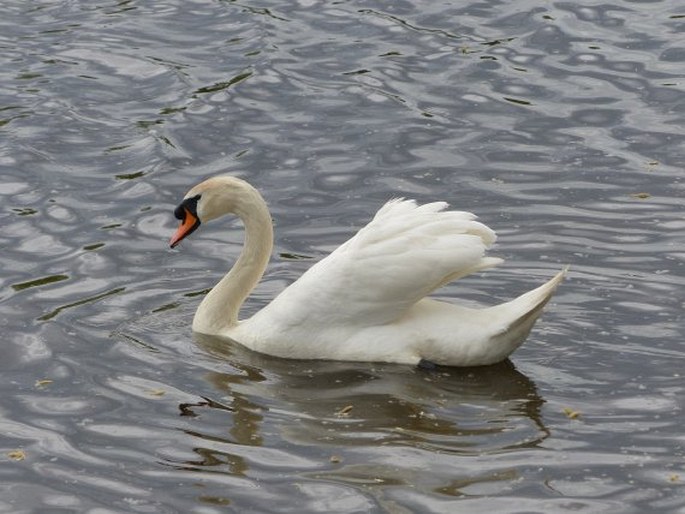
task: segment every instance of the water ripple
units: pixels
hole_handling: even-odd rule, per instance
[[[673,2],[500,3],[370,2],[185,2],[166,0],[149,5],[125,1],[98,4],[5,2],[0,28],[0,159],[2,208],[0,318],[4,339],[0,374],[3,482],[0,486],[0,511],[258,512],[516,512],[673,512],[683,509],[682,420],[683,222],[682,47],[683,14]],[[571,274],[526,344],[507,363],[487,369],[425,371],[390,365],[282,361],[191,336],[190,324],[197,302],[235,257],[243,234],[239,222],[209,225],[182,249],[169,252],[166,244],[175,222],[171,213],[190,184],[226,170],[253,181],[270,204],[277,232],[270,271],[244,310],[252,314],[313,263],[354,233],[389,198],[445,199],[458,209],[472,210],[500,234],[493,253],[508,260],[502,267],[439,290],[440,298],[472,304],[502,302],[546,279],[563,264],[571,264]]]

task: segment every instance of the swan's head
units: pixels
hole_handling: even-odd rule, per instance
[[[201,224],[229,213],[242,214],[243,206],[254,194],[259,195],[254,188],[244,181],[238,178],[229,176],[219,176],[207,180],[193,187],[185,196],[183,200],[175,210],[174,215],[181,223],[169,243],[172,248],[179,244],[179,242],[199,228]]]

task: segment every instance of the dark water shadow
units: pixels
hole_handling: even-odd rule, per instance
[[[208,370],[203,378],[217,391],[214,397],[179,405],[179,414],[192,420],[193,428],[185,431],[192,437],[198,459],[175,464],[185,469],[202,470],[224,464],[223,472],[243,474],[251,467],[245,460],[229,450],[238,446],[267,447],[270,435],[277,431],[295,454],[327,448],[331,451],[370,449],[390,445],[469,456],[515,451],[540,445],[550,434],[540,413],[544,401],[533,382],[508,361],[489,367],[424,369],[393,364],[288,360],[259,354],[232,342],[204,336],[196,336],[196,343],[227,371]],[[216,448],[223,445],[225,452]]]

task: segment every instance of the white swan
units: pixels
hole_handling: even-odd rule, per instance
[[[522,343],[565,274],[565,268],[545,284],[509,302],[484,309],[472,309],[426,298],[435,289],[458,278],[500,263],[501,259],[484,256],[484,252],[496,239],[495,233],[466,212],[446,211],[447,203],[437,202],[418,206],[414,201],[398,199],[387,202],[368,225],[328,256],[314,265],[263,309],[247,320],[238,321],[239,309],[263,274],[272,253],[273,235],[271,217],[265,202],[257,190],[243,180],[228,175],[206,180],[192,188],[174,212],[181,224],[169,243],[172,248],[203,223],[230,213],[240,216],[245,228],[244,248],[234,266],[203,299],[193,319],[193,330],[199,333],[228,338],[259,352],[287,358],[390,362],[416,364],[423,360],[442,365],[471,366],[492,364],[505,359]]]

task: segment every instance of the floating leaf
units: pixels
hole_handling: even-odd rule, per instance
[[[18,449],[17,450],[13,450],[7,453],[7,455],[10,459],[18,462],[19,461],[23,461],[26,457],[24,450]]]
[[[570,419],[575,419],[580,418],[581,414],[580,412],[575,410],[568,407],[565,407],[563,410],[564,414]]]
[[[212,93],[227,89],[234,85],[239,83],[243,81],[253,75],[253,71],[247,71],[236,76],[227,81],[218,82],[209,86],[202,87],[194,91],[195,94],[201,94]]]
[[[100,248],[106,245],[104,244],[106,243],[95,243],[93,244],[84,246],[83,249],[84,250],[88,251],[92,251]]]
[[[335,415],[338,417],[348,417],[351,412],[353,408],[353,405],[348,405],[344,407],[337,411]]]
[[[38,213],[38,211],[34,209],[30,208],[14,208],[11,210],[15,212],[20,216],[32,215]]]
[[[171,147],[175,149],[176,149],[176,147],[171,141],[168,137],[162,136],[159,139],[166,144]]]
[[[137,126],[143,129],[147,129],[164,123],[164,120],[158,119],[154,120],[141,120],[136,122]]]
[[[515,104],[529,106],[533,104],[530,101],[518,99],[507,97],[503,97],[504,100]]]
[[[359,75],[363,74],[370,73],[371,70],[365,69],[360,69],[358,70],[346,72],[343,72],[342,75]]]
[[[149,394],[153,396],[162,396],[167,393],[166,392],[166,391],[162,389],[153,389],[147,391],[148,393]]]
[[[185,111],[187,109],[184,105],[184,107],[167,107],[160,110],[160,115],[171,115],[176,113]]]
[[[108,230],[121,227],[123,225],[120,223],[114,223],[112,224],[100,227],[101,230]]]
[[[33,385],[37,388],[39,388],[50,384],[54,381],[50,379],[38,379],[40,380],[36,380],[35,384]]]
[[[183,296],[188,297],[193,297],[200,296],[208,294],[211,289],[213,288],[206,288],[199,291],[195,291],[187,293],[184,293]]]
[[[288,260],[306,260],[313,259],[313,257],[307,255],[294,253],[292,252],[282,252],[278,255],[283,259]]]
[[[128,145],[113,146],[108,148],[104,151],[105,154],[123,150],[128,148],[132,145],[130,145],[126,144]]]
[[[646,199],[651,197],[651,194],[650,194],[646,192],[640,192],[636,193],[632,193],[630,196],[633,198],[640,199]]]
[[[26,72],[18,75],[14,78],[21,80],[28,80],[42,77],[42,75],[38,73],[34,73]]]
[[[142,177],[146,174],[144,171],[139,171],[133,173],[119,174],[115,175],[115,178],[121,180],[130,180]]]
[[[60,274],[61,275],[56,275],[48,276],[40,278],[25,282],[14,284],[11,287],[16,291],[20,291],[28,288],[46,285],[65,280],[69,279],[69,276]]]
[[[170,302],[172,303],[165,304],[159,307],[152,310],[153,313],[161,312],[177,308],[181,305],[179,302]]]

